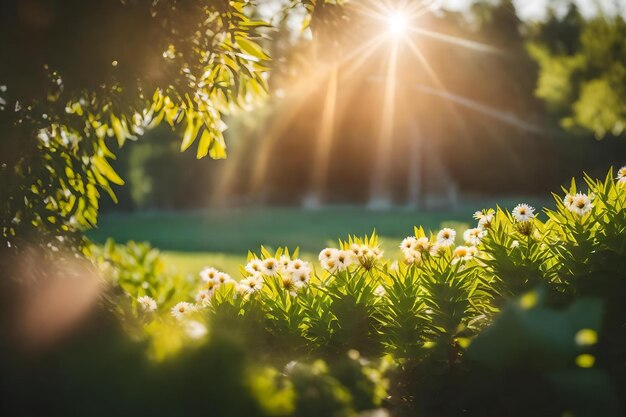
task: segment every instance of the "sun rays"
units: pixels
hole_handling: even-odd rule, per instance
[[[316,147],[314,156],[316,162],[312,180],[312,193],[308,198],[306,205],[310,207],[316,207],[323,203],[324,191],[326,184],[328,171],[329,161],[335,123],[337,101],[338,79],[338,66],[333,66],[330,73],[322,115],[321,124],[317,137]]]
[[[385,209],[391,206],[392,200],[389,191],[388,183],[390,174],[391,155],[393,146],[393,132],[396,100],[397,72],[399,43],[397,41],[392,43],[388,63],[387,72],[385,78],[384,93],[381,124],[376,151],[376,161],[372,177],[369,207],[373,209]]]
[[[338,104],[339,96],[382,85],[381,102],[372,104],[372,110],[377,116],[378,133],[371,144],[375,158],[372,168],[369,203],[370,208],[387,208],[393,203],[389,185],[392,167],[392,151],[395,145],[394,128],[397,122],[397,90],[418,92],[423,96],[437,97],[446,103],[454,121],[462,132],[465,122],[458,111],[458,106],[470,109],[486,116],[531,132],[535,132],[539,129],[511,115],[451,92],[430,62],[421,45],[429,45],[428,51],[437,50],[437,44],[463,49],[480,54],[505,55],[502,51],[494,46],[432,30],[425,19],[438,9],[441,2],[436,0],[414,1],[405,0],[363,1],[351,3],[354,14],[360,16],[364,28],[358,27],[358,39],[341,53],[324,54],[318,65],[308,69],[310,74],[299,78],[307,82],[297,82],[284,88],[287,94],[281,101],[286,110],[269,127],[261,142],[258,155],[250,170],[249,186],[251,195],[262,200],[262,189],[269,174],[270,157],[280,138],[294,121],[300,109],[321,92],[322,107],[318,115],[318,127],[311,148],[311,171],[305,205],[315,207],[324,204],[324,191],[327,185],[332,151],[336,141],[335,133],[340,111]],[[224,188],[229,188],[234,179],[232,173],[226,175]],[[366,84],[355,82],[355,78],[365,80]],[[422,140],[411,135],[410,141]]]
[[[418,27],[411,27],[406,30],[418,35],[426,37],[452,45],[484,53],[500,54],[504,53],[500,49],[495,47],[478,42],[433,31]]]

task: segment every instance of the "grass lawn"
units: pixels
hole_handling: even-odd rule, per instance
[[[102,215],[97,228],[87,234],[95,242],[102,243],[109,237],[121,244],[129,240],[146,241],[163,251],[166,259],[182,273],[196,273],[202,266],[211,265],[238,276],[237,264],[244,262],[248,250],[258,251],[261,245],[273,248],[284,246],[291,248],[299,247],[305,258],[315,259],[320,250],[340,238],[345,238],[350,234],[362,235],[369,234],[375,229],[382,238],[382,246],[387,251],[395,251],[400,240],[413,233],[413,225],[422,225],[426,229],[436,230],[443,226],[462,229],[474,223],[471,215],[478,209],[493,207],[498,203],[505,208],[511,209],[520,201],[528,202],[539,208],[551,203],[544,200],[519,198],[494,201],[479,200],[465,203],[453,210],[419,211],[399,209],[378,212],[356,207],[340,207],[317,210],[304,210],[297,208],[257,208],[211,209],[189,212],[167,212],[111,213]]]

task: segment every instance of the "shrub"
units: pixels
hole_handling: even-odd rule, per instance
[[[574,410],[586,413],[593,401],[580,401],[581,395],[603,386],[605,412],[611,411],[611,385],[623,391],[626,311],[623,301],[626,290],[626,191],[623,168],[615,181],[611,171],[603,182],[585,176],[586,194],[573,182],[563,196],[555,195],[556,208],[545,210],[545,221],[533,208],[521,203],[511,213],[500,208],[475,213],[478,225],[458,237],[452,228],[429,234],[419,227],[400,246],[403,256],[400,260],[384,259],[376,234],[359,238],[354,236],[320,252],[318,266],[298,258],[298,251],[261,249],[260,254],[250,253],[239,282],[210,267],[200,272],[201,282],[193,284],[155,273],[153,252],[130,245],[133,261],[121,261],[115,284],[135,308],[131,317],[138,317],[149,330],[156,320],[163,326],[186,328],[192,323],[208,327],[210,344],[224,339],[235,341],[260,362],[277,369],[309,369],[285,374],[281,378],[303,378],[322,391],[336,383],[348,390],[345,396],[339,387],[326,403],[366,409],[378,406],[384,398],[385,405],[399,414],[420,411],[428,415],[457,415],[463,410],[481,415],[487,409],[476,400],[487,398],[491,381],[511,372],[517,380],[532,384],[519,393],[490,404],[489,413],[514,416],[532,409],[513,406],[521,395],[551,393],[550,413]],[[293,380],[297,407],[308,408],[309,389]],[[316,360],[324,360],[333,382],[313,378]],[[139,296],[149,295],[156,305],[138,308]],[[359,367],[352,369],[345,365],[345,357],[358,358]],[[195,285],[195,299],[172,304],[188,296]],[[477,383],[476,375],[486,376]],[[114,253],[110,246],[104,252]]]

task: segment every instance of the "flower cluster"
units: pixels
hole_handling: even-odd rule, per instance
[[[249,275],[240,281],[237,288],[239,293],[243,295],[254,293],[261,290],[264,284],[264,277],[279,277],[282,287],[292,295],[296,295],[299,290],[308,285],[311,275],[311,269],[308,263],[300,259],[292,259],[287,255],[282,255],[277,258],[273,257],[267,257],[263,260],[256,258],[250,260],[244,269]]]
[[[227,274],[211,267],[206,267],[199,273],[200,277],[204,284],[204,289],[198,293],[196,300],[204,305],[208,303],[209,299],[220,286],[232,283],[235,281]]]
[[[422,236],[423,230],[416,231],[416,236],[410,236],[404,239],[400,246],[406,264],[418,264],[427,256],[438,257],[450,252],[453,258],[452,263],[455,264],[461,261],[469,261],[477,255],[478,251],[477,247],[481,244],[482,240],[487,234],[485,227],[489,225],[493,218],[493,213],[476,212],[475,216],[479,222],[476,228],[472,228],[467,230],[462,234],[466,245],[458,246],[452,250],[455,244],[457,236],[457,232],[453,229],[449,228],[444,228],[435,235],[430,238]]]
[[[478,221],[478,228],[484,230],[490,228],[494,218],[495,210],[491,209],[486,210],[474,212],[473,218]]]
[[[567,194],[563,201],[565,207],[571,212],[581,217],[583,217],[592,211],[594,206],[592,202],[594,196],[581,193],[573,194]]]
[[[428,254],[433,246],[429,238],[423,237],[418,238],[411,236],[404,239],[401,244],[400,248],[404,256],[406,264],[410,264],[419,263],[421,260],[423,255]]]
[[[479,252],[475,246],[457,246],[453,252],[454,256],[451,264],[455,264],[463,261],[468,261],[474,258],[474,256]]]
[[[345,270],[352,265],[359,265],[368,270],[373,268],[377,260],[382,257],[383,252],[377,245],[373,245],[354,243],[342,245],[346,249],[327,248],[323,249],[319,254],[318,258],[323,269],[331,273],[337,273]]]
[[[206,267],[199,273],[202,283],[202,288],[195,294],[195,303],[184,302],[179,302],[170,309],[171,315],[178,320],[182,320],[186,318],[191,314],[209,306],[212,298],[216,291],[219,287],[231,284],[235,284],[235,282],[228,274],[211,267]]]
[[[464,232],[463,236],[466,243],[472,246],[479,246],[483,238],[487,235],[487,231],[479,227],[475,228],[469,229]]]

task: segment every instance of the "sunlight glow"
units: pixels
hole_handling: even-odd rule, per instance
[[[408,26],[408,22],[406,17],[400,12],[396,12],[388,17],[387,21],[389,26],[389,30],[392,35],[398,36],[403,34],[407,32]]]
[[[396,99],[398,52],[399,46],[397,42],[394,42],[391,49],[385,78],[385,82],[381,124],[377,146],[376,159],[374,166],[374,173],[371,180],[370,201],[367,203],[369,208],[375,210],[384,210],[392,207],[392,201],[389,184],[392,155],[395,112]]]
[[[327,61],[321,60],[308,77],[301,77],[289,87],[289,95],[281,100],[284,111],[279,121],[274,121],[265,133],[265,139],[250,170],[249,189],[254,199],[261,202],[267,197],[264,187],[270,171],[272,151],[297,116],[310,100],[314,100],[319,87],[326,85],[317,132],[312,147],[312,170],[307,192],[304,196],[303,205],[308,208],[316,208],[325,204],[325,191],[328,186],[332,149],[337,138],[334,134],[340,118],[336,113],[340,110],[338,97],[350,95],[362,85],[348,81],[369,74],[368,81],[380,83],[382,87],[378,125],[368,203],[369,209],[386,209],[393,205],[390,183],[392,179],[393,165],[394,126],[398,121],[396,112],[401,104],[396,102],[403,96],[398,95],[399,89],[411,89],[420,94],[440,98],[448,105],[452,122],[457,124],[461,132],[465,131],[465,121],[458,112],[458,108],[465,107],[487,116],[530,131],[538,131],[535,127],[506,113],[452,93],[445,85],[426,55],[427,50],[436,53],[438,42],[473,51],[504,56],[505,52],[490,45],[432,30],[428,19],[421,25],[420,20],[440,7],[441,0],[370,0],[359,2],[355,9],[371,29],[371,34],[342,54]],[[410,150],[412,160],[409,190],[411,204],[416,207],[419,202],[420,173],[419,160],[423,159],[420,141],[423,134],[417,122],[410,125],[412,142]],[[237,176],[234,171],[225,173],[218,195],[228,195],[236,182]],[[373,68],[373,58],[386,56],[386,67]],[[424,70],[409,74],[406,70],[409,61]],[[419,80],[419,75],[426,76],[427,80]]]
[[[416,34],[428,37],[432,39],[444,42],[465,48],[471,50],[473,50],[484,53],[501,54],[504,52],[492,46],[462,38],[457,37],[441,33],[419,28],[410,28],[410,31]]]
[[[326,187],[329,165],[329,158],[333,139],[333,135],[335,124],[335,120],[338,86],[338,66],[334,65],[331,70],[323,109],[320,129],[317,136],[315,155],[315,163],[312,180],[312,194],[308,197],[304,204],[310,208],[319,207],[323,202],[324,195],[323,194]]]

